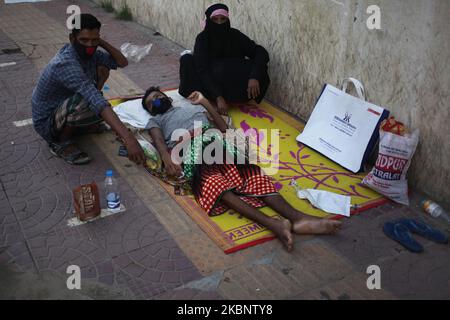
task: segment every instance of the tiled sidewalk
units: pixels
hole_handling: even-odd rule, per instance
[[[400,216],[421,216],[417,204],[421,196],[414,194],[411,209],[389,204],[346,221],[343,230],[337,237],[296,237],[294,254],[285,253],[278,242],[273,241],[226,257],[153,180],[125,159],[115,156],[117,148],[111,135],[85,137],[82,144],[96,160],[87,167],[72,167],[51,156],[44,142],[36,135],[31,126],[17,128],[12,122],[31,118],[30,97],[40,71],[67,39],[65,10],[68,4],[79,4],[84,12],[93,12],[102,22],[104,38],[119,47],[124,41],[139,44],[154,43],[151,54],[142,61],[111,75],[109,96],[139,93],[149,86],[158,84],[165,88],[175,88],[178,83],[178,57],[183,48],[133,22],[119,22],[92,2],[60,0],[36,4],[0,5],[0,49],[20,48],[22,52],[0,55],[0,63],[15,61],[16,65],[0,69],[0,119],[3,124],[0,128],[0,264],[21,272],[58,275],[64,279],[67,266],[73,264],[81,265],[83,278],[90,283],[121,292],[123,298],[146,299],[315,299],[450,298],[450,258],[448,247],[425,242],[426,253],[419,255],[410,254],[384,236],[380,229],[385,221]],[[127,212],[75,228],[67,228],[67,220],[72,217],[71,189],[80,184],[95,181],[101,186],[105,170],[112,167],[118,172]],[[372,264],[380,265],[383,273],[383,291],[369,291],[366,286],[366,268]]]
[[[106,168],[112,167],[104,155],[91,145],[89,152],[95,157],[95,162],[89,166],[74,168],[51,156],[44,142],[36,135],[31,126],[16,128],[12,122],[30,118],[30,96],[43,61],[49,61],[49,52],[57,48],[51,44],[45,50],[30,52],[31,58],[22,53],[0,55],[0,63],[13,61],[18,64],[0,70],[1,119],[4,124],[1,129],[1,183],[0,198],[1,203],[0,230],[1,262],[15,266],[17,270],[44,273],[49,271],[64,275],[68,266],[72,264],[81,266],[83,279],[89,282],[110,286],[132,297],[143,299],[151,298],[200,278],[200,273],[184,254],[155,216],[140,200],[123,179],[119,179],[127,212],[84,226],[71,228],[67,227],[67,220],[73,216],[71,205],[71,191],[74,186],[94,181],[101,186]],[[47,37],[56,42],[62,30],[41,34],[48,20],[46,14],[31,5],[13,5],[5,9],[3,3],[0,7],[0,19],[3,31],[5,23],[18,34],[0,33],[1,49],[15,49],[20,41],[31,43],[36,40],[38,35]],[[30,22],[26,30],[13,27],[12,21],[28,17]],[[37,34],[32,35],[31,29],[36,30]]]

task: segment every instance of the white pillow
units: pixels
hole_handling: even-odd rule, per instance
[[[139,129],[145,129],[149,121],[152,117],[147,111],[143,109],[142,104],[142,98],[138,99],[132,100],[122,103],[112,109],[116,112],[116,113],[121,121]],[[164,93],[169,97],[173,99],[173,107],[179,107],[194,106],[190,101],[179,94],[177,90],[172,90]],[[206,112],[203,106],[196,106],[202,109]]]
[[[152,117],[147,111],[143,109],[142,103],[142,99],[132,100],[122,103],[115,107],[113,109],[121,121],[139,129],[145,129],[145,128],[149,121]]]

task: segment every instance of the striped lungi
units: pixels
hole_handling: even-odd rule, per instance
[[[79,94],[75,94],[75,95],[65,100],[57,110],[55,111],[53,119],[52,134],[53,137],[57,138],[65,126],[74,127],[84,127],[100,123],[104,120],[96,114],[89,106],[89,103]]]

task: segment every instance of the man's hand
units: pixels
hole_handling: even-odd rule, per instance
[[[107,124],[117,133],[124,143],[129,155],[129,159],[137,164],[145,163],[145,155],[141,147],[134,136],[124,125],[120,120],[116,114],[112,109],[111,106],[107,106],[102,112],[101,115]]]
[[[248,83],[248,88],[247,90],[249,99],[256,99],[260,94],[260,84],[258,80],[256,79],[250,79]]]
[[[122,54],[120,50],[117,49],[107,42],[101,38],[100,38],[99,42],[99,46],[109,52],[118,65],[119,67],[123,68],[127,66],[128,65],[128,61],[126,57]]]
[[[173,163],[170,152],[167,147],[165,143],[163,133],[159,127],[154,128],[150,129],[150,134],[152,138],[156,148],[160,154],[163,162],[165,166],[166,173],[170,176],[176,177],[180,177],[182,174],[182,170],[181,166]]]
[[[188,100],[190,100],[192,104],[197,105],[205,105],[207,101],[207,100],[200,91],[194,91],[188,98]]]
[[[129,159],[139,165],[145,163],[146,159],[145,155],[142,148],[134,136],[131,136],[124,141],[124,142],[128,152],[128,155]]]
[[[173,163],[170,155],[167,155],[163,157],[163,161],[165,166],[166,173],[170,176],[175,177],[179,177],[181,176],[183,171],[181,166]]]
[[[228,115],[228,111],[229,109],[228,105],[223,97],[219,97],[218,99],[217,97],[217,104],[218,112],[222,115]]]

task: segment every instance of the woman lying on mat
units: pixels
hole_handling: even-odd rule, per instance
[[[189,180],[197,203],[211,216],[221,214],[230,208],[271,230],[282,242],[289,252],[293,247],[293,240],[292,233],[301,234],[333,234],[340,228],[341,223],[337,221],[319,219],[308,216],[290,206],[277,192],[271,181],[258,166],[250,164],[235,164],[238,151],[234,146],[229,145],[218,130],[214,130],[215,134],[211,134],[209,129],[213,128],[205,113],[205,109],[214,120],[218,129],[222,132],[227,131],[227,126],[219,114],[209,101],[199,92],[194,92],[188,98],[194,106],[190,107],[173,108],[170,99],[156,87],[152,87],[146,93],[142,102],[144,109],[154,116],[147,125],[155,145],[161,155],[167,174],[178,177],[183,176]],[[188,147],[183,157],[182,165],[176,165],[175,160],[178,139],[172,140],[172,134],[179,129],[184,129],[188,133]],[[218,141],[222,144],[218,146],[224,149],[224,154],[233,155],[230,163],[230,157],[223,156],[221,160],[207,165],[203,159],[203,151],[211,144]],[[269,217],[256,209],[267,205],[286,219],[277,219]],[[198,128],[198,122],[202,123],[199,132],[194,133],[194,128]]]
[[[261,102],[268,88],[270,81],[267,70],[268,69],[269,55],[265,48],[257,44],[237,29],[231,28],[230,23],[228,6],[221,4],[215,4],[208,8],[205,13],[206,17],[204,30],[197,36],[193,55],[187,53],[180,58],[180,84],[179,93],[186,98],[194,91],[200,91],[210,100],[216,103],[220,114],[226,115],[228,108],[228,103],[235,102],[255,104]]]

